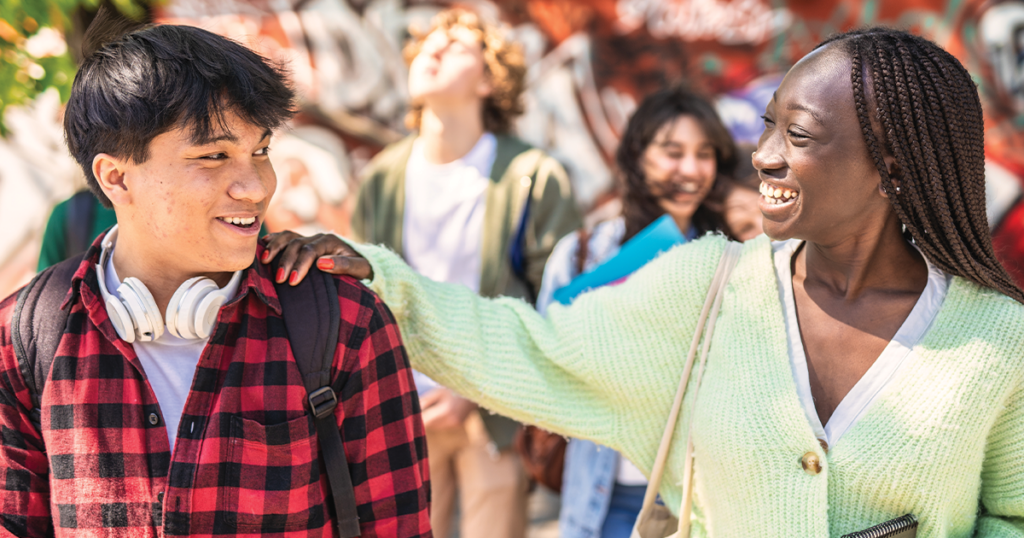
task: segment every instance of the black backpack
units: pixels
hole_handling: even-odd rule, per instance
[[[334,410],[339,402],[330,377],[340,324],[340,313],[336,283],[331,275],[313,269],[296,287],[285,284],[275,286],[280,300],[289,341],[308,394],[309,411],[314,417],[336,514],[338,531],[342,538],[361,536],[353,487],[339,429],[334,419]],[[82,256],[76,256],[42,271],[19,293],[12,318],[12,342],[22,375],[33,399],[32,422],[41,427],[41,395],[58,345],[65,331],[69,312],[60,308],[70,288],[72,279],[82,260]]]
[[[93,227],[96,210],[97,200],[90,190],[86,189],[76,193],[69,199],[66,207],[65,230],[65,249],[64,253],[66,257],[80,257],[90,247],[94,238],[91,234]]]

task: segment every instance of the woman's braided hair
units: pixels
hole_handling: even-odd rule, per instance
[[[894,29],[874,27],[840,34],[820,43],[817,48],[834,43],[850,56],[854,99],[865,142],[881,176],[881,183],[898,217],[923,254],[935,265],[945,271],[998,291],[1022,303],[1024,294],[996,258],[986,214],[983,116],[977,89],[969,73],[955,57],[927,39]],[[883,158],[891,154],[896,165],[891,176]],[[881,129],[881,141],[872,125],[873,119]],[[869,115],[873,105],[875,114]]]

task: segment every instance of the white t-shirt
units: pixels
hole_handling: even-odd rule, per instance
[[[816,437],[831,447],[863,416],[871,405],[904,367],[913,362],[914,348],[920,341],[931,325],[941,307],[949,287],[951,277],[925,259],[928,269],[928,278],[926,286],[914,307],[895,335],[869,369],[842,400],[824,426],[820,422],[810,388],[807,361],[798,324],[792,281],[791,261],[802,242],[798,239],[780,242],[773,242],[774,264],[781,301],[783,306],[791,368],[805,415]]]
[[[435,281],[461,284],[475,292],[479,291],[483,221],[489,177],[495,159],[497,141],[493,134],[485,133],[465,156],[449,163],[437,164],[428,162],[424,155],[421,140],[415,140],[406,168],[404,221],[403,226],[403,250],[407,263],[419,273]]]
[[[170,447],[173,452],[181,416],[192,385],[196,367],[209,339],[182,339],[174,336],[165,330],[161,337],[151,342],[133,342],[133,347],[141,362],[147,378],[156,396],[166,426]],[[114,296],[120,298],[117,288],[121,283],[113,263],[113,253],[107,259],[105,270],[105,284],[109,293]],[[239,283],[230,283],[229,297],[233,297],[238,293]]]
[[[478,293],[480,286],[482,231],[490,173],[496,156],[496,137],[486,132],[463,158],[444,164],[430,163],[425,157],[420,139],[415,140],[406,168],[402,247],[406,261],[417,272],[435,281],[460,284]],[[414,381],[421,397],[438,386],[427,375],[414,371]]]

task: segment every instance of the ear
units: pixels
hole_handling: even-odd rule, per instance
[[[100,188],[114,206],[131,204],[131,196],[125,179],[127,164],[124,160],[101,152],[94,157],[92,165],[92,172],[97,181]]]
[[[896,163],[895,158],[890,155],[884,155],[883,160],[888,174],[898,193],[900,188],[901,170],[898,164]],[[879,192],[883,197],[888,198],[889,194],[882,187],[881,182],[879,185]]]
[[[489,73],[485,73],[485,75],[481,81],[477,86],[476,93],[479,98],[484,99],[490,97],[494,89],[491,79],[491,75]]]

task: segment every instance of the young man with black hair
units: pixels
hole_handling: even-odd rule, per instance
[[[74,83],[64,119],[67,143],[99,201],[116,211],[118,226],[96,240],[62,290],[67,319],[41,387],[36,384],[39,347],[19,344],[20,319],[35,319],[32,312],[20,312],[18,293],[0,304],[0,533],[21,536],[231,536],[269,534],[292,537],[354,535],[341,529],[333,453],[323,449],[327,434],[340,433],[362,536],[429,537],[429,483],[424,432],[407,358],[391,313],[372,293],[352,279],[334,279],[339,322],[336,341],[325,340],[330,387],[338,405],[330,413],[309,397],[288,314],[267,267],[254,261],[262,252],[256,237],[277,181],[268,156],[271,133],[292,115],[293,95],[283,73],[243,46],[197,28],[167,25],[136,29],[109,42],[85,59]]]

